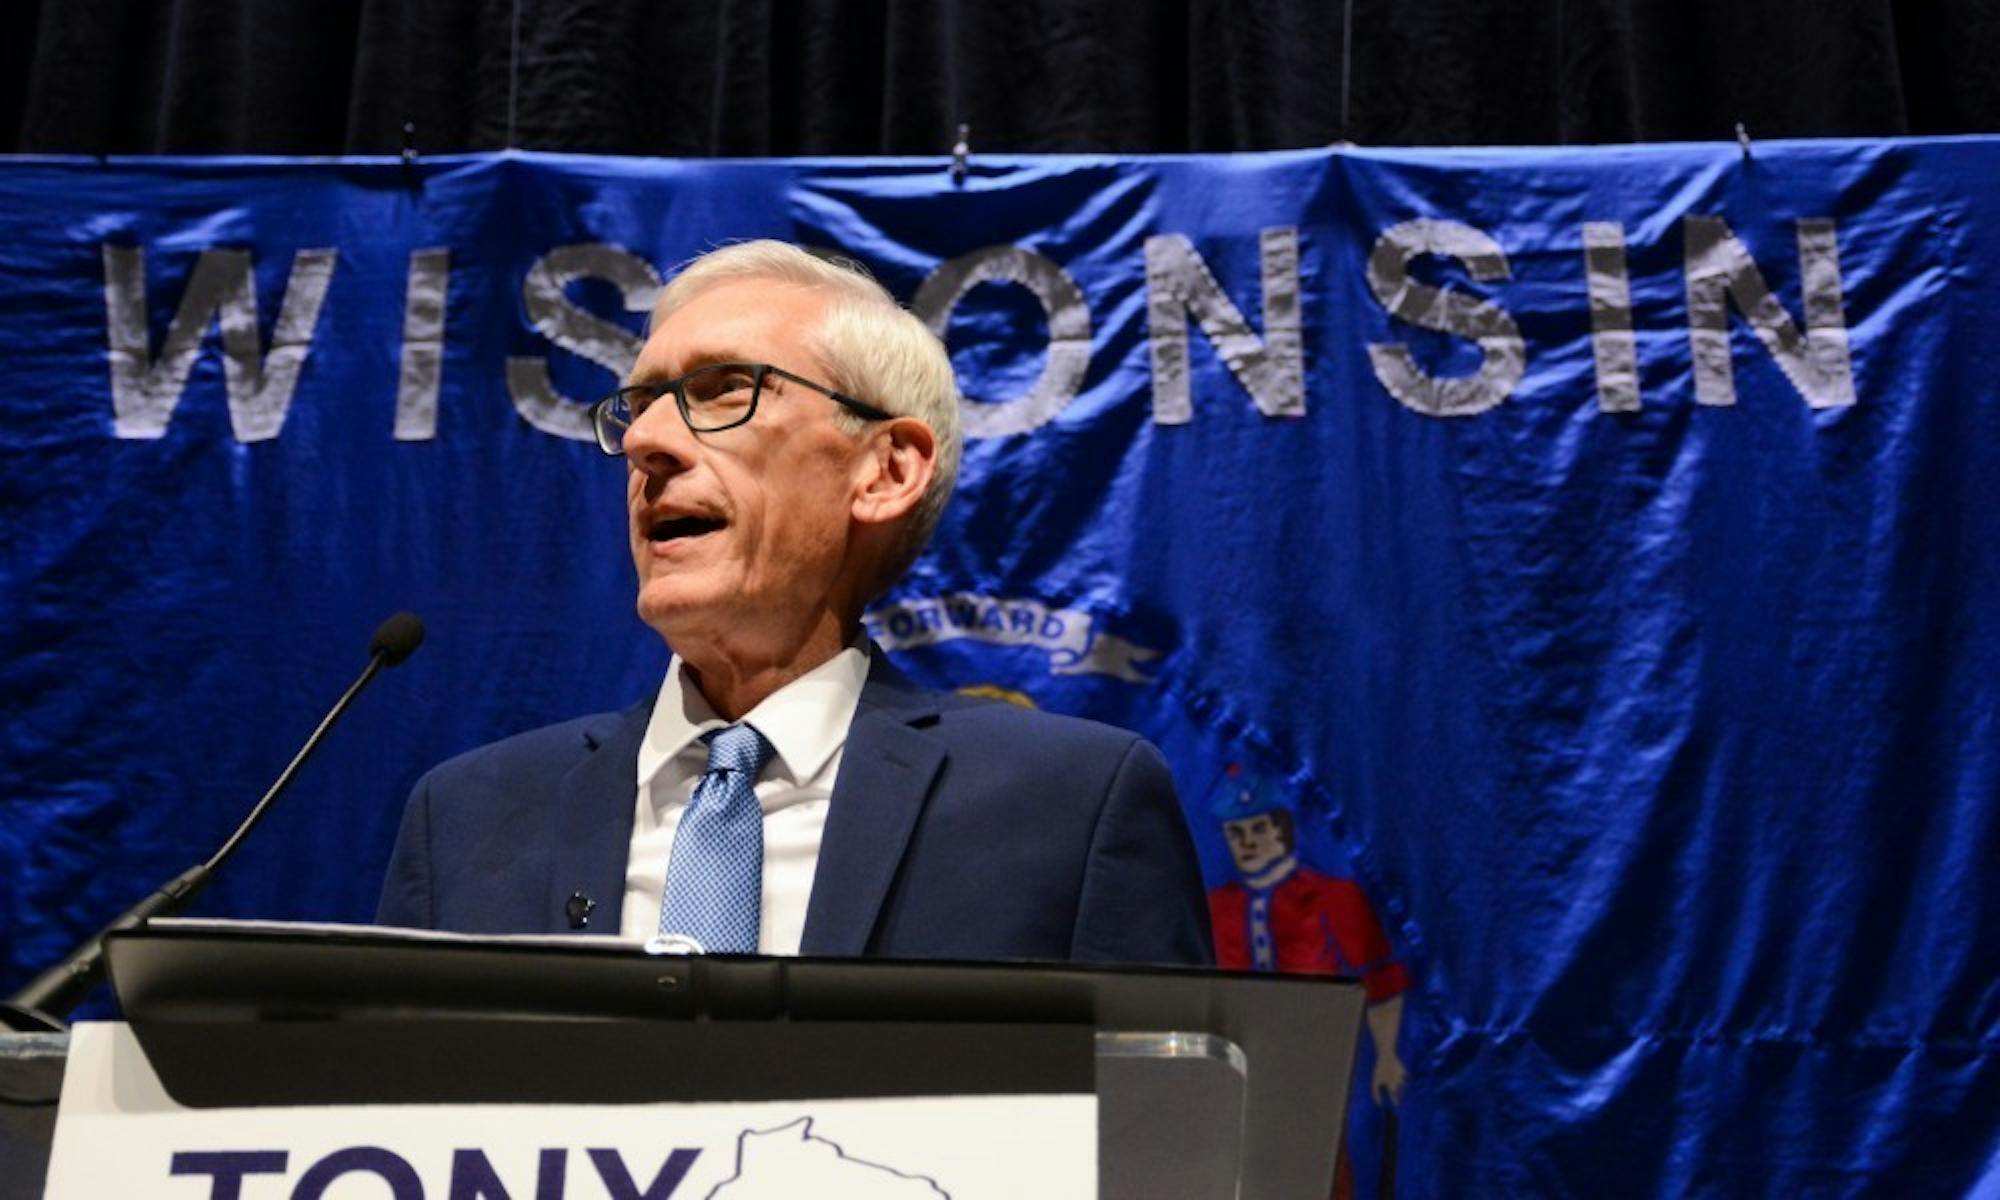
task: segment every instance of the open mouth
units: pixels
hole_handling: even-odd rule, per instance
[[[647,539],[655,544],[703,536],[723,528],[724,522],[715,518],[687,516],[662,519],[655,522],[647,529]]]

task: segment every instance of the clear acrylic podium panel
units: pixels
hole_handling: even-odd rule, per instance
[[[42,1033],[0,1033],[0,1200],[40,1200],[56,1115],[56,1107],[69,1040],[67,1035]]]
[[[1163,1197],[1184,1197],[1188,1200],[1229,1200],[1237,1196],[1242,1169],[1248,1061],[1240,1048],[1222,1037],[1204,1033],[1107,1032],[1096,1035],[1096,1074],[1099,1109],[1100,1200],[1158,1200]]]

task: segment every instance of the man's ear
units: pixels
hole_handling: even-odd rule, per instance
[[[859,464],[851,512],[854,520],[867,526],[894,523],[914,509],[928,489],[935,472],[936,438],[929,426],[914,417],[898,417],[870,428],[867,450]]]

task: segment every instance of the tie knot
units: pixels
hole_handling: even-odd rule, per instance
[[[746,724],[735,724],[711,731],[701,738],[708,746],[707,772],[721,771],[742,772],[745,778],[753,781],[772,753],[772,747],[756,729]]]

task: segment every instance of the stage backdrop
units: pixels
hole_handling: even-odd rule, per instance
[[[0,850],[7,986],[218,843],[357,669],[376,622],[409,607],[431,628],[423,651],[377,685],[203,904],[209,914],[355,921],[369,915],[403,795],[420,770],[485,739],[651,694],[667,652],[632,616],[619,464],[590,444],[585,406],[615,385],[663,276],[716,242],[769,235],[850,253],[947,337],[962,375],[968,445],[961,489],[932,550],[869,620],[876,638],[921,679],[1137,727],[1165,747],[1202,847],[1222,954],[1235,965],[1359,973],[1373,1002],[1350,1139],[1360,1187],[1424,1196],[2000,1195],[2000,394],[2000,141],[1967,140],[1542,151],[1321,151],[1236,157],[976,159],[962,180],[936,160],[650,161],[513,155],[398,161],[12,159],[0,166],[0,697]]]

